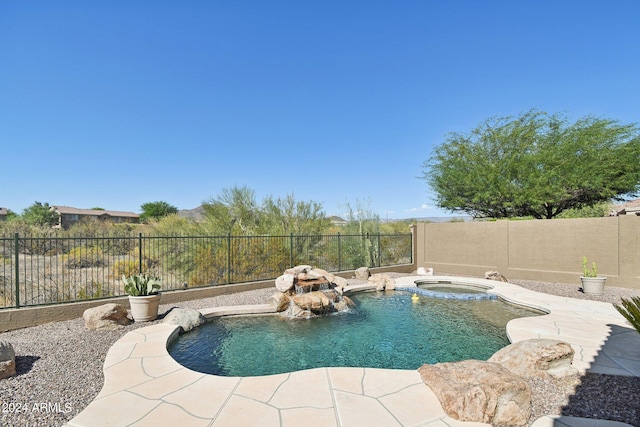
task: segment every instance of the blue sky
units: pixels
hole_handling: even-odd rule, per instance
[[[384,219],[450,215],[434,207],[431,193],[422,176],[422,165],[450,131],[465,133],[487,118],[519,114],[533,108],[578,119],[588,114],[633,123],[638,122],[640,93],[640,3],[634,0],[428,1],[278,1],[134,1],[0,0],[0,205],[19,213],[35,201],[59,205],[139,212],[141,203],[163,200],[181,209],[192,209],[234,185],[253,188],[259,201],[267,195],[321,203],[327,215],[343,215],[345,205],[363,204]]]

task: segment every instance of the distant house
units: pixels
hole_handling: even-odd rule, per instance
[[[640,199],[635,199],[619,205],[614,206],[612,211],[610,212],[610,216],[633,215],[640,216]]]
[[[0,221],[3,221],[7,219],[8,211],[8,210],[9,209],[0,207]]]
[[[52,208],[59,216],[59,224],[54,228],[63,228],[65,229],[83,220],[92,220],[109,221],[115,223],[139,223],[139,215],[132,212],[126,212],[105,210],[85,209],[81,209],[65,206],[52,206]]]
[[[346,226],[348,223],[349,222],[340,217],[336,216],[331,216],[329,219],[332,225],[337,226]]]

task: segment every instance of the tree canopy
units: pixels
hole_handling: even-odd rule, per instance
[[[59,214],[47,203],[42,204],[42,203],[36,201],[30,206],[23,210],[22,219],[28,224],[40,226],[46,226],[50,227],[59,224]]]
[[[265,197],[260,204],[256,199],[255,192],[246,186],[225,188],[218,197],[203,203],[205,214],[205,226],[213,233],[230,233],[236,235],[253,235],[266,234],[275,235],[302,234],[320,234],[330,226],[330,221],[326,218],[321,204],[314,202],[297,201],[293,195],[289,195],[285,198],[274,198],[270,196]]]
[[[447,210],[464,212],[474,217],[504,218],[530,216],[538,219],[555,217],[568,209],[578,209],[613,200],[621,200],[638,192],[640,181],[640,141],[639,130],[635,124],[622,124],[614,120],[588,116],[571,123],[562,115],[531,110],[517,117],[490,118],[467,134],[450,133],[443,144],[435,148],[431,157],[423,165],[423,177],[434,191],[437,205]]]
[[[140,221],[146,222],[153,219],[156,220],[172,214],[177,214],[178,210],[177,207],[174,206],[165,201],[157,201],[155,202],[148,202],[141,205],[142,212],[140,215]]]

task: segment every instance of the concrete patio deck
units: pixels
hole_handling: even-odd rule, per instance
[[[126,426],[258,426],[262,427],[319,426],[363,427],[384,426],[475,427],[489,424],[458,421],[447,416],[435,395],[422,381],[417,371],[362,368],[321,368],[261,377],[222,377],[194,372],[180,365],[168,354],[167,343],[180,331],[178,326],[159,324],[131,331],[115,343],[108,352],[104,365],[105,383],[100,393],[86,408],[67,424],[71,427]],[[550,314],[536,317],[515,319],[508,324],[507,333],[512,342],[533,338],[552,338],[569,342],[575,350],[574,366],[580,371],[640,377],[640,334],[630,328],[611,304],[560,297],[530,291],[511,284],[480,279],[456,278],[456,281],[484,287],[508,301],[542,310]],[[567,417],[545,416],[534,422],[533,427],[569,426],[574,427],[616,427],[629,425],[617,422]],[[413,287],[416,280],[451,280],[451,277],[412,276],[395,279],[398,287]],[[205,311],[208,316],[226,315],[237,311],[252,312],[251,306],[221,308]],[[256,306],[257,311],[269,311],[267,306]]]

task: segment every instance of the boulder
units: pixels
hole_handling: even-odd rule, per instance
[[[508,281],[500,272],[494,270],[485,272],[485,279],[499,281],[504,282],[508,282]]]
[[[127,309],[122,306],[122,305],[114,303],[109,303],[88,309],[83,312],[83,316],[86,328],[92,330],[111,330],[116,329],[131,323],[131,319],[127,318]]]
[[[275,284],[276,288],[281,292],[286,292],[290,290],[294,287],[296,275],[293,273],[285,273],[277,278],[276,277]]]
[[[533,377],[546,378],[550,377],[559,378],[571,375],[578,371],[572,367],[574,352],[570,344],[561,341],[549,339],[531,339],[511,344],[503,348],[495,353],[489,358],[488,362],[498,363],[513,373],[522,377]]]
[[[355,270],[355,278],[361,280],[367,280],[370,276],[370,272],[368,267],[361,267]]]
[[[338,276],[334,276],[333,284],[335,285],[335,288],[333,288],[341,294],[343,293],[345,288],[348,286],[348,282],[345,278]]]
[[[184,332],[190,331],[192,329],[206,323],[206,319],[203,314],[196,310],[192,309],[174,308],[164,317],[163,322],[164,323],[172,325],[179,325]]]
[[[391,276],[381,273],[370,276],[368,280],[376,284],[376,290],[380,291],[381,290],[395,290],[396,286],[395,285],[395,280]]]
[[[298,275],[298,274],[307,272],[307,271],[312,269],[313,267],[309,265],[299,265],[290,268],[284,271],[286,272],[283,273],[287,274]]]
[[[530,416],[531,410],[531,390],[526,381],[498,364],[474,360],[467,360],[459,362],[434,364],[421,366],[418,370],[424,383],[431,388],[438,398],[444,411],[452,418],[462,421],[482,422],[494,425],[522,426],[526,424]]]
[[[355,303],[349,298],[345,296],[341,296],[343,297],[338,301],[334,302],[333,305],[336,311],[340,312],[348,309],[355,306]]]
[[[324,279],[328,281],[332,281],[333,275],[325,270],[317,268],[313,268],[297,274],[297,280],[305,280]]]
[[[286,294],[281,292],[277,292],[272,295],[271,300],[272,305],[275,307],[277,312],[281,312],[286,310],[289,307],[291,299]]]
[[[322,290],[330,288],[330,284],[328,280],[323,277],[314,279],[302,280],[298,277],[295,285],[294,286],[297,293],[303,292],[304,293]]]
[[[7,378],[16,375],[15,351],[11,343],[7,341],[0,341],[0,379]]]
[[[310,292],[296,295],[292,298],[295,304],[303,310],[308,310],[316,314],[320,314],[328,312],[332,306],[332,302],[328,296],[324,292],[316,291]]]

